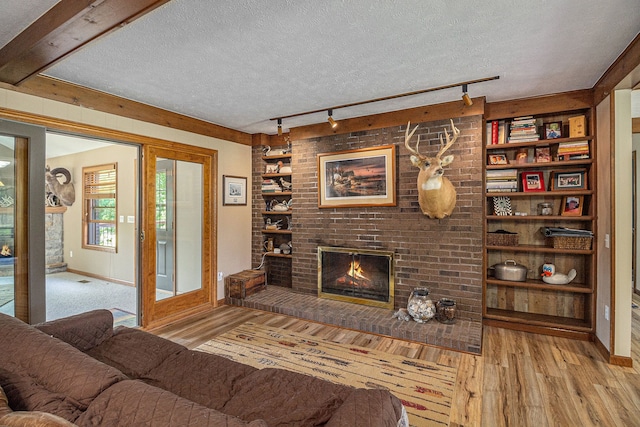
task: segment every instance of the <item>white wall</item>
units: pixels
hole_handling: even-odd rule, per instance
[[[50,100],[0,88],[0,107],[55,118],[171,141],[218,150],[218,199],[216,205],[218,209],[217,242],[217,269],[228,275],[251,267],[251,203],[244,206],[222,206],[222,175],[247,176],[251,183],[251,147],[215,138],[200,135],[101,112],[73,105]],[[224,296],[224,282],[218,281],[218,300]],[[251,186],[247,186],[248,200],[252,200]]]
[[[135,175],[138,149],[130,145],[114,144],[112,146],[83,152],[71,155],[47,159],[47,163],[51,169],[62,167],[71,171],[76,193],[76,199],[73,205],[68,207],[63,216],[64,238],[64,259],[69,269],[95,274],[101,277],[108,278],[135,284],[136,230],[136,223],[127,223],[127,216],[136,216],[136,179]],[[109,163],[117,163],[118,184],[116,192],[117,196],[117,210],[118,216],[124,216],[124,222],[117,224],[117,253],[83,249],[82,244],[82,167],[102,165]]]
[[[632,264],[631,259],[632,231],[632,165],[631,156],[632,148],[631,93],[630,89],[615,90],[614,100],[615,106],[615,204],[614,208],[615,216],[615,234],[613,241],[615,252],[615,347],[612,353],[617,356],[631,357],[631,324],[632,280],[631,276]]]

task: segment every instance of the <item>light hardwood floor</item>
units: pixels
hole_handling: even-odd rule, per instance
[[[633,309],[634,326],[633,369],[607,365],[593,343],[526,333],[491,327],[484,327],[482,356],[456,352],[410,342],[338,328],[280,315],[237,307],[222,306],[210,313],[158,329],[154,333],[193,348],[247,321],[289,329],[340,342],[378,349],[408,357],[459,366],[453,401],[450,426],[640,426],[640,309]]]

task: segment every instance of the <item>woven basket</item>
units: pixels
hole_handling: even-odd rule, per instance
[[[492,246],[518,246],[518,234],[516,233],[511,234],[507,233],[487,232],[487,245]]]
[[[591,248],[593,238],[590,236],[581,236],[577,237],[567,236],[555,236],[551,238],[553,248],[560,249],[567,249],[590,250]]]

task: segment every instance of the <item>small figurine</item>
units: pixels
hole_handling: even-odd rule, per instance
[[[545,283],[554,284],[568,284],[576,277],[577,273],[575,269],[571,269],[568,274],[556,273],[554,264],[549,263],[545,263],[542,268],[542,274],[541,272],[542,279]]]

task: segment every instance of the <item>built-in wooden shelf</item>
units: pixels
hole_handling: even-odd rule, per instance
[[[292,230],[265,230],[267,229],[261,231],[264,234],[292,234]]]
[[[266,173],[261,175],[264,178],[270,178],[287,177],[291,177],[292,174],[290,173]]]
[[[488,278],[486,281],[487,285],[503,286],[506,287],[523,288],[558,291],[592,294],[594,290],[585,284],[575,283],[572,282],[564,285],[546,283],[541,280],[536,280],[528,279],[522,282],[511,281]]]
[[[272,197],[287,196],[291,196],[292,194],[292,192],[288,191],[289,192],[282,191],[280,192],[262,192],[262,196],[265,197]]]
[[[571,216],[549,215],[545,216],[537,215],[507,215],[503,216],[495,215],[486,215],[485,219],[491,221],[526,221],[524,222],[533,221],[549,221],[553,222],[562,221],[571,221],[578,222],[583,221],[588,222],[594,220],[594,217],[590,215],[578,216]]]
[[[261,215],[292,215],[292,209],[291,209],[287,211],[263,211],[262,210]]]
[[[565,249],[555,248],[547,246],[537,245],[523,245],[509,246],[487,245],[486,250],[507,251],[518,252],[539,253],[562,254],[591,255],[595,252],[593,249],[588,250],[580,249]]]
[[[593,159],[580,159],[578,160],[557,161],[545,162],[537,162],[527,163],[500,165],[486,165],[486,170],[494,170],[517,169],[549,169],[564,168],[574,166],[584,166],[589,165],[593,163]]]
[[[534,197],[554,197],[569,196],[586,195],[590,195],[594,194],[594,190],[574,190],[570,191],[548,191],[526,192],[487,192],[485,197],[525,197],[529,198]]]
[[[273,252],[265,252],[264,255],[270,257],[283,258],[287,258],[291,259],[293,255],[289,254],[281,254],[283,253],[278,254]]]
[[[292,154],[290,153],[288,154],[282,154],[276,155],[262,156],[262,160],[266,161],[271,160],[272,160],[290,159],[292,156]]]
[[[506,170],[516,170],[518,187],[522,188],[522,174],[539,170],[542,174],[546,189],[559,173],[581,172],[582,179],[575,189],[559,191],[516,191],[484,192],[484,226],[487,233],[502,229],[518,234],[520,244],[513,246],[487,244],[490,240],[484,239],[483,256],[487,266],[510,259],[532,271],[527,280],[521,282],[498,280],[490,274],[491,268],[483,270],[483,324],[536,333],[542,333],[580,339],[592,339],[595,332],[597,262],[595,249],[555,249],[540,233],[540,227],[564,227],[596,231],[597,209],[597,148],[595,133],[595,110],[587,98],[577,104],[572,97],[552,96],[543,100],[534,98],[517,102],[487,103],[485,110],[486,129],[485,144],[495,139],[494,130],[498,124],[498,138],[508,137],[510,133],[546,136],[544,131],[547,124],[561,122],[564,137],[558,138],[484,145],[483,152],[485,177],[489,176],[488,182],[500,179],[500,175],[511,175],[506,180],[514,187],[512,174],[500,174]],[[564,285],[556,285],[543,282],[538,274],[544,264],[554,264],[557,270],[565,273],[575,268],[577,274],[575,281]],[[588,158],[561,161],[557,154],[563,144],[585,142],[588,147]],[[567,196],[580,196],[583,216],[559,215],[559,208]],[[512,211],[529,215],[497,216],[492,198],[505,197],[510,199]],[[569,129],[569,122],[580,116],[584,117],[583,128],[588,135],[577,137],[566,137],[581,128]],[[539,215],[536,206],[543,202],[553,202],[555,215],[545,216]],[[541,147],[552,162],[534,162],[541,153]],[[491,156],[504,155],[501,161],[506,164],[488,164]],[[524,153],[528,162],[520,163],[516,160]],[[575,154],[585,154],[585,149]]]
[[[517,321],[531,325],[555,328],[562,328],[562,326],[578,331],[587,332],[592,332],[590,322],[580,319],[523,312],[491,308],[487,308],[486,318],[508,322],[512,322]]]

